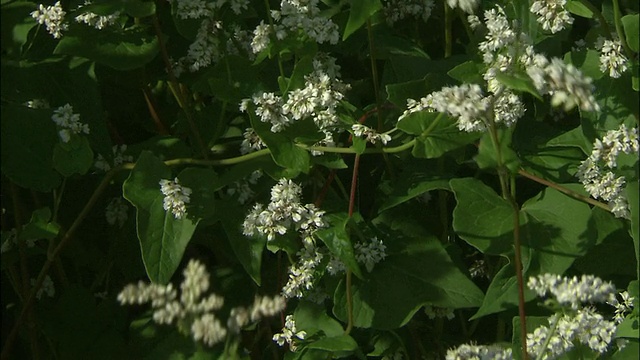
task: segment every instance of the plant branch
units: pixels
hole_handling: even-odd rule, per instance
[[[518,174],[539,183],[552,188],[565,194],[577,200],[590,204],[603,209],[610,212],[612,210],[608,205],[591,198],[587,197],[567,188],[555,183],[549,181],[527,172],[523,169],[518,170]]]

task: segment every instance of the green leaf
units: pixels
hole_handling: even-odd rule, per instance
[[[423,111],[418,111],[420,112],[415,112],[408,115],[399,120],[397,124],[397,128],[409,134],[416,135],[422,135],[425,131],[431,127],[433,128],[432,124],[436,121],[441,122],[441,117],[445,115],[440,113],[435,112]]]
[[[406,82],[386,85],[387,99],[399,108],[404,109],[407,105],[407,99],[412,99],[417,100],[424,96],[428,93],[428,81],[425,79],[420,79],[418,80],[413,80]]]
[[[578,68],[583,74],[593,79],[598,79],[603,78],[604,74],[600,69],[600,52],[592,49],[585,50],[575,52],[571,51],[566,53],[564,57],[564,62],[568,64],[572,64]]]
[[[627,339],[628,341],[624,347],[624,348],[620,349],[612,355],[611,360],[636,360],[640,351],[640,344],[637,337],[633,339]]]
[[[211,169],[191,168],[187,168],[181,172],[178,176],[181,185],[190,188],[192,192],[188,206],[188,216],[193,218],[206,220],[207,219],[211,220],[215,213],[216,203],[215,192],[213,185],[217,183],[218,179],[217,173]]]
[[[252,126],[257,133],[271,151],[271,155],[275,163],[281,166],[292,170],[296,172],[308,173],[310,166],[310,156],[307,151],[297,146],[292,139],[281,133],[275,133],[270,130],[270,125],[260,121],[250,110],[249,114]]]
[[[51,213],[50,208],[46,207],[33,211],[30,222],[24,226],[20,234],[20,239],[24,241],[28,240],[49,239],[49,240],[54,238],[59,234],[60,226],[55,222],[51,222]]]
[[[527,75],[518,73],[512,74],[499,73],[495,76],[497,80],[508,88],[518,91],[528,93],[532,95],[541,101],[543,100],[537,89],[535,87],[532,80]]]
[[[393,329],[405,325],[423,305],[430,304],[441,307],[458,308],[475,307],[481,303],[483,295],[480,289],[459,270],[451,260],[446,251],[435,237],[429,235],[425,237],[419,236],[408,238],[398,231],[394,231],[385,242],[387,246],[387,257],[379,263],[375,267],[365,280],[354,279],[351,288],[353,307],[354,325],[358,327],[384,329]],[[346,321],[346,296],[344,283],[342,280],[334,296],[334,314],[341,320]]]
[[[351,336],[345,335],[337,335],[339,336],[329,337],[323,338],[312,343],[306,346],[306,348],[313,349],[317,349],[332,353],[332,358],[333,356],[340,357],[345,356],[350,354],[357,350],[358,346],[356,342]]]
[[[168,283],[181,261],[184,251],[194,232],[199,219],[194,220],[188,216],[178,219],[169,211],[165,211],[163,207],[164,196],[161,192],[159,183],[161,179],[167,179],[171,178],[171,173],[164,163],[150,153],[145,151],[141,155],[130,175],[123,185],[123,196],[136,207],[137,233],[141,247],[143,260],[147,274],[152,282],[164,284]]]
[[[242,225],[245,215],[245,209],[233,200],[217,200],[218,207],[225,210],[217,212],[221,223],[227,236],[227,238],[236,257],[245,270],[259,287],[261,284],[261,274],[262,256],[265,248],[266,238],[262,236],[247,237],[242,234]]]
[[[124,12],[133,17],[141,18],[155,14],[156,9],[154,1],[128,0],[111,0],[107,2],[95,3],[87,5],[81,7],[79,12],[73,14],[76,16],[84,13],[91,12],[103,16],[107,16],[119,11]]]
[[[495,145],[489,132],[484,133],[481,138],[479,147],[478,154],[474,159],[481,169],[495,169],[499,168],[501,164],[511,171],[512,173],[516,173],[520,167],[520,161],[516,152],[511,148],[512,136],[512,130],[500,128],[496,131],[500,149],[496,149]]]
[[[349,3],[350,4],[349,17],[344,31],[342,40],[345,40],[363,25],[374,14],[379,10],[382,9],[382,3],[378,0],[350,0]]]
[[[589,0],[569,0],[566,4],[566,10],[573,14],[589,19],[593,18],[593,13],[589,6],[585,5],[584,2]]]
[[[108,29],[98,30],[91,28],[83,28],[81,33],[76,34],[70,33],[65,35],[60,41],[54,52],[56,54],[64,54],[84,57],[118,70],[129,70],[139,68],[153,60],[159,52],[159,46],[157,37],[146,29],[138,26],[125,29]]]
[[[19,58],[22,51],[22,47],[27,43],[29,31],[36,25],[35,20],[28,14],[34,10],[34,3],[25,1],[15,1],[2,6],[2,10],[0,13],[0,27],[1,46],[3,53],[13,58]]]
[[[507,201],[503,199],[493,190],[477,179],[469,178],[460,178],[449,181],[457,202],[453,212],[453,228],[456,234],[483,253],[497,255],[509,253],[512,249],[513,237],[512,233],[514,224],[513,217],[513,210]]]
[[[622,24],[623,25],[627,43],[629,47],[632,50],[637,53],[640,49],[639,40],[639,14],[635,14],[631,15],[626,15],[621,18]]]
[[[461,82],[461,83],[480,84],[484,83],[484,80],[482,76],[482,66],[480,66],[473,61],[470,60],[458,65],[446,73],[451,77]]]
[[[639,328],[639,322],[638,318],[631,317],[626,319],[616,327],[616,338],[632,338],[637,339],[640,337]]]
[[[38,191],[47,192],[60,185],[61,177],[53,168],[53,149],[58,140],[55,124],[51,120],[51,110],[34,110],[21,106],[1,106],[1,156],[2,174],[6,176],[20,186],[33,189]]]
[[[631,233],[635,250],[637,271],[636,276],[639,276],[640,272],[640,224],[639,215],[640,211],[639,206],[640,199],[639,195],[638,180],[629,184],[626,188],[626,195],[629,206],[631,218]]]
[[[296,307],[294,314],[297,328],[305,331],[308,336],[320,333],[328,337],[335,337],[343,334],[344,330],[342,326],[338,321],[327,314],[324,306],[305,301],[301,301]]]
[[[53,157],[53,166],[63,176],[68,177],[74,174],[84,175],[93,165],[94,154],[86,137],[82,136],[72,135],[70,141],[67,143],[58,142],[54,148]]]
[[[350,217],[345,213],[340,213],[336,214],[330,214],[325,216],[325,220],[330,224],[329,228],[319,230],[314,234],[325,243],[333,255],[345,263],[345,264],[357,277],[362,278],[363,276],[355,257],[352,243],[346,227],[350,220]]]
[[[450,176],[443,176],[427,169],[416,168],[412,168],[407,171],[402,172],[398,177],[398,181],[392,184],[392,190],[388,197],[386,197],[380,207],[379,212],[389,209],[432,190],[439,189],[450,190],[449,182]]]

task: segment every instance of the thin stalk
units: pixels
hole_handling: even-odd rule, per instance
[[[556,316],[549,330],[548,335],[541,349],[541,351],[538,357],[536,358],[541,359],[543,359],[546,352],[549,346],[551,339],[553,338],[556,331],[557,327],[558,326],[560,317]]]
[[[600,202],[596,200],[585,196],[575,192],[574,191],[555,183],[549,181],[527,172],[523,169],[518,170],[518,174],[536,182],[554,189],[563,193],[575,199],[592,205],[603,209],[607,211],[611,211],[611,208],[606,204]]]
[[[264,2],[267,14],[268,21],[270,25],[270,29],[273,34],[275,34],[275,28],[273,19],[271,15],[271,11],[270,7],[269,0],[264,0]],[[280,75],[280,76],[284,78],[285,77],[284,70],[280,54],[278,54],[277,59]]]
[[[451,56],[452,52],[452,19],[451,12],[452,10],[445,2],[444,7],[445,33],[445,40],[444,57],[447,58]]]
[[[1,360],[9,360],[13,343],[15,340],[20,327],[29,313],[34,301],[37,290],[41,287],[44,280],[55,260],[63,249],[71,240],[86,217],[95,205],[102,194],[109,185],[111,179],[123,168],[119,167],[113,169],[107,173],[86,204],[67,232],[63,236],[61,240],[52,252],[48,252],[46,260],[29,294],[17,319],[6,340],[0,355]]]
[[[188,101],[188,98],[183,90],[174,74],[162,33],[159,21],[157,15],[153,15],[152,18],[154,28],[158,42],[161,54],[169,78],[171,90],[178,101],[180,106],[185,114],[187,122],[194,137],[195,138],[204,159],[208,159],[208,152],[203,140],[197,128],[191,113]]]
[[[350,269],[347,269],[346,274],[346,291],[347,311],[348,319],[347,326],[344,332],[345,335],[349,335],[353,328],[353,303],[351,290],[352,280],[352,273]]]
[[[615,24],[616,32],[621,43],[626,53],[629,58],[633,58],[634,54],[632,50],[628,46],[621,22],[621,13],[619,4],[619,0],[613,0],[614,24]]]
[[[348,335],[351,331],[353,327],[353,304],[351,288],[352,282],[352,273],[349,268],[346,273],[346,294],[348,319],[347,320],[347,326],[345,330],[345,335]],[[359,171],[360,154],[356,154],[354,160],[354,165],[352,173],[351,189],[350,193],[349,202],[349,207],[348,216],[351,218],[353,215],[355,204],[355,194],[357,189],[358,169]]]

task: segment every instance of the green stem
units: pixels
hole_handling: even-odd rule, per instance
[[[451,56],[452,52],[452,18],[451,13],[452,9],[445,2],[444,6],[445,34],[445,40],[444,57],[447,58]]]
[[[347,269],[346,276],[346,290],[347,312],[348,317],[347,322],[347,326],[344,333],[345,335],[349,335],[353,328],[353,303],[351,290],[352,280],[352,273],[350,269]]]
[[[518,170],[518,174],[541,184],[547,186],[563,193],[575,199],[595,206],[603,209],[610,212],[611,208],[606,204],[600,202],[596,200],[582,195],[560,185],[549,181],[539,177],[527,172],[523,169]]]
[[[557,327],[559,323],[560,316],[558,313],[557,315],[554,319],[553,323],[552,323],[550,328],[546,339],[541,349],[540,353],[537,357],[537,359],[543,359],[546,352],[549,346],[551,339],[554,338],[555,333],[557,329]]]
[[[625,37],[621,22],[621,13],[619,4],[619,0],[613,0],[614,24],[615,24],[616,32],[621,43],[628,57],[632,60],[634,53],[629,47],[626,41],[626,37]]]

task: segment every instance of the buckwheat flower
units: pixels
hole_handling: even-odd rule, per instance
[[[78,23],[83,23],[92,27],[96,29],[101,30],[109,26],[116,24],[120,16],[120,12],[116,12],[112,14],[105,16],[100,15],[90,12],[85,12],[75,17],[75,21]],[[85,1],[83,6],[91,5],[91,2],[89,1]],[[80,8],[78,12],[82,12],[82,8]]]
[[[38,10],[33,11],[30,15],[41,25],[45,25],[48,32],[56,39],[62,38],[62,32],[68,30],[68,25],[64,21],[64,17],[66,13],[62,8],[60,1],[58,1],[52,6],[45,6],[39,3]]]
[[[202,342],[210,346],[212,346],[225,339],[228,331],[223,327],[221,323],[213,314],[207,313],[196,319],[191,326],[191,332],[194,340],[198,341],[202,340]]]
[[[184,19],[198,19],[204,17],[210,17],[212,13],[215,4],[206,2],[205,0],[176,0],[177,7],[176,10],[176,14],[179,18]]]
[[[571,49],[572,52],[577,52],[582,51],[586,49],[587,45],[586,41],[583,39],[579,39],[574,42],[574,44]]]
[[[484,121],[486,113],[489,108],[489,103],[488,99],[484,97],[480,86],[476,84],[464,84],[460,86],[446,87],[427,96],[426,101],[431,108],[439,112],[444,112],[457,119],[457,125],[459,129],[468,132],[481,131],[486,128]]]
[[[566,26],[571,25],[574,19],[565,8],[566,4],[566,0],[537,0],[530,6],[530,11],[538,16],[536,21],[541,25],[544,30],[550,31],[554,34],[566,28]]]
[[[618,294],[622,301],[619,301],[616,296],[612,296],[607,302],[607,303],[615,308],[615,314],[613,319],[616,324],[621,323],[624,319],[626,314],[632,311],[634,306],[633,302],[635,298],[631,296],[627,291],[625,291]]]
[[[251,308],[250,317],[251,321],[256,321],[262,318],[271,316],[275,315],[284,310],[286,306],[286,302],[284,297],[277,295],[272,297],[262,296],[264,297],[257,296],[254,298],[254,302]]]
[[[598,139],[594,142],[592,152],[588,158],[582,162],[577,171],[576,175],[587,191],[592,196],[597,199],[601,199],[607,202],[611,208],[611,212],[617,217],[629,218],[630,216],[626,199],[623,192],[626,181],[624,177],[615,175],[613,171],[617,166],[617,157],[621,154],[637,154],[639,149],[637,129],[633,127],[630,131],[623,123],[618,129],[608,131],[602,139]]]
[[[377,237],[373,237],[369,242],[365,243],[357,243],[354,247],[355,257],[358,262],[365,265],[368,272],[371,272],[376,264],[383,260],[386,256],[386,246],[382,241],[377,239]]]
[[[447,0],[447,3],[449,7],[453,9],[458,8],[469,14],[473,14],[479,2],[478,0]]]
[[[208,290],[210,285],[209,280],[209,275],[204,265],[198,261],[191,259],[183,272],[184,279],[181,285],[181,303],[184,304],[187,311],[192,310],[196,303],[198,303],[203,293],[204,293]]]
[[[445,308],[429,305],[425,305],[424,310],[425,314],[431,319],[440,318],[446,318],[447,320],[451,320],[456,317],[455,316],[455,315],[452,308]]]
[[[619,78],[622,74],[628,70],[628,58],[623,54],[622,47],[622,43],[618,40],[599,39],[598,43],[596,46],[600,51],[600,69],[604,74],[608,73],[611,78]]]
[[[46,109],[50,108],[49,102],[45,99],[35,99],[25,102],[23,105],[29,108],[34,109]]]
[[[282,290],[282,295],[286,298],[291,298],[295,297],[300,298],[304,295],[305,291],[312,289],[316,267],[322,260],[323,256],[313,244],[306,244],[297,254],[298,256],[298,260],[296,264],[289,267],[289,278],[287,283]]]
[[[253,38],[251,42],[251,47],[254,54],[256,54],[262,51],[267,48],[270,43],[271,26],[269,24],[265,24],[263,20],[256,28],[253,33]]]
[[[54,284],[52,280],[49,275],[46,275],[42,283],[41,287],[37,290],[36,295],[36,299],[40,300],[43,294],[45,294],[49,297],[54,297],[55,295],[55,289]],[[34,286],[37,280],[32,278],[30,281],[32,287],[33,286]]]
[[[482,24],[482,23],[478,16],[473,14],[467,16],[467,20],[471,29],[474,30],[478,29]]]
[[[374,144],[379,141],[385,145],[391,140],[391,136],[387,134],[383,133],[378,133],[374,130],[364,125],[360,124],[353,124],[352,127],[355,136],[362,137],[364,136],[368,142]]]
[[[559,304],[569,306],[575,310],[579,308],[581,304],[590,303],[603,303],[610,299],[611,295],[615,293],[615,287],[612,283],[603,281],[599,278],[592,275],[583,275],[579,278],[575,276],[571,279],[557,275],[548,273],[529,278],[527,286],[538,294],[538,296],[542,297],[549,293],[556,299]]]
[[[331,257],[326,267],[326,271],[333,276],[346,272],[347,268],[343,261],[336,257],[332,256]]]
[[[73,114],[73,107],[69,104],[67,104],[54,110],[53,114],[51,118],[61,130],[58,133],[61,140],[66,143],[70,141],[72,134],[89,134],[90,132],[89,126],[80,122],[80,114]]]
[[[448,350],[446,356],[446,360],[468,360],[472,359],[485,360],[509,360],[513,359],[512,350],[509,348],[505,349],[495,346],[490,346],[470,344],[464,344]]]
[[[118,224],[119,227],[122,227],[128,218],[128,207],[122,199],[121,197],[114,197],[109,203],[106,208],[105,213],[106,219],[109,224],[112,225]]]
[[[133,162],[134,160],[133,156],[123,154],[127,151],[127,147],[126,143],[121,145],[115,145],[112,147],[113,161],[113,167],[117,167],[121,165],[125,162]],[[98,154],[96,161],[94,164],[95,167],[105,172],[110,171],[112,167],[102,155]]]
[[[273,18],[290,31],[295,32],[299,30],[314,41],[320,44],[327,42],[335,45],[339,39],[339,31],[338,27],[332,20],[325,17],[321,14],[321,10],[318,7],[319,0],[307,0],[303,1],[295,0],[281,0],[281,11],[272,11]]]
[[[273,336],[273,341],[277,343],[280,346],[284,346],[285,342],[288,344],[291,351],[296,351],[296,338],[303,341],[307,334],[305,331],[297,331],[296,324],[293,315],[287,315],[285,321],[285,325],[282,330],[282,333],[278,333]]]
[[[471,277],[474,278],[489,277],[487,266],[484,260],[475,260],[469,268],[469,272]]]
[[[189,71],[194,72],[206,67],[217,61],[222,56],[219,49],[220,47],[220,41],[218,37],[218,33],[222,28],[222,23],[218,21],[214,21],[208,18],[207,18],[202,21],[197,33],[194,42],[190,45],[186,56],[178,61],[185,64]]]
[[[258,95],[254,95],[252,98],[253,103],[256,105],[255,112],[262,122],[271,123],[271,131],[275,133],[282,131],[294,121],[288,118],[284,113],[282,98],[272,93],[263,93]]]
[[[240,146],[240,152],[244,155],[267,147],[266,145],[258,135],[253,128],[247,128],[243,134],[244,139]]]
[[[478,48],[483,54],[483,59],[485,63],[492,63],[494,54],[503,49],[508,47],[518,39],[518,35],[514,30],[506,16],[504,11],[501,7],[497,6],[493,9],[491,9],[484,12],[485,24],[487,29],[487,33],[483,42],[479,43]]]
[[[395,23],[409,17],[420,18],[425,22],[430,18],[434,5],[435,5],[433,0],[387,0],[383,2],[383,11],[385,15],[387,23],[392,26]]]
[[[192,191],[190,188],[181,186],[177,177],[173,181],[164,179],[160,181],[161,193],[166,196],[163,201],[163,207],[166,212],[170,210],[176,219],[181,219],[186,213],[186,204],[190,202],[190,196]]]

